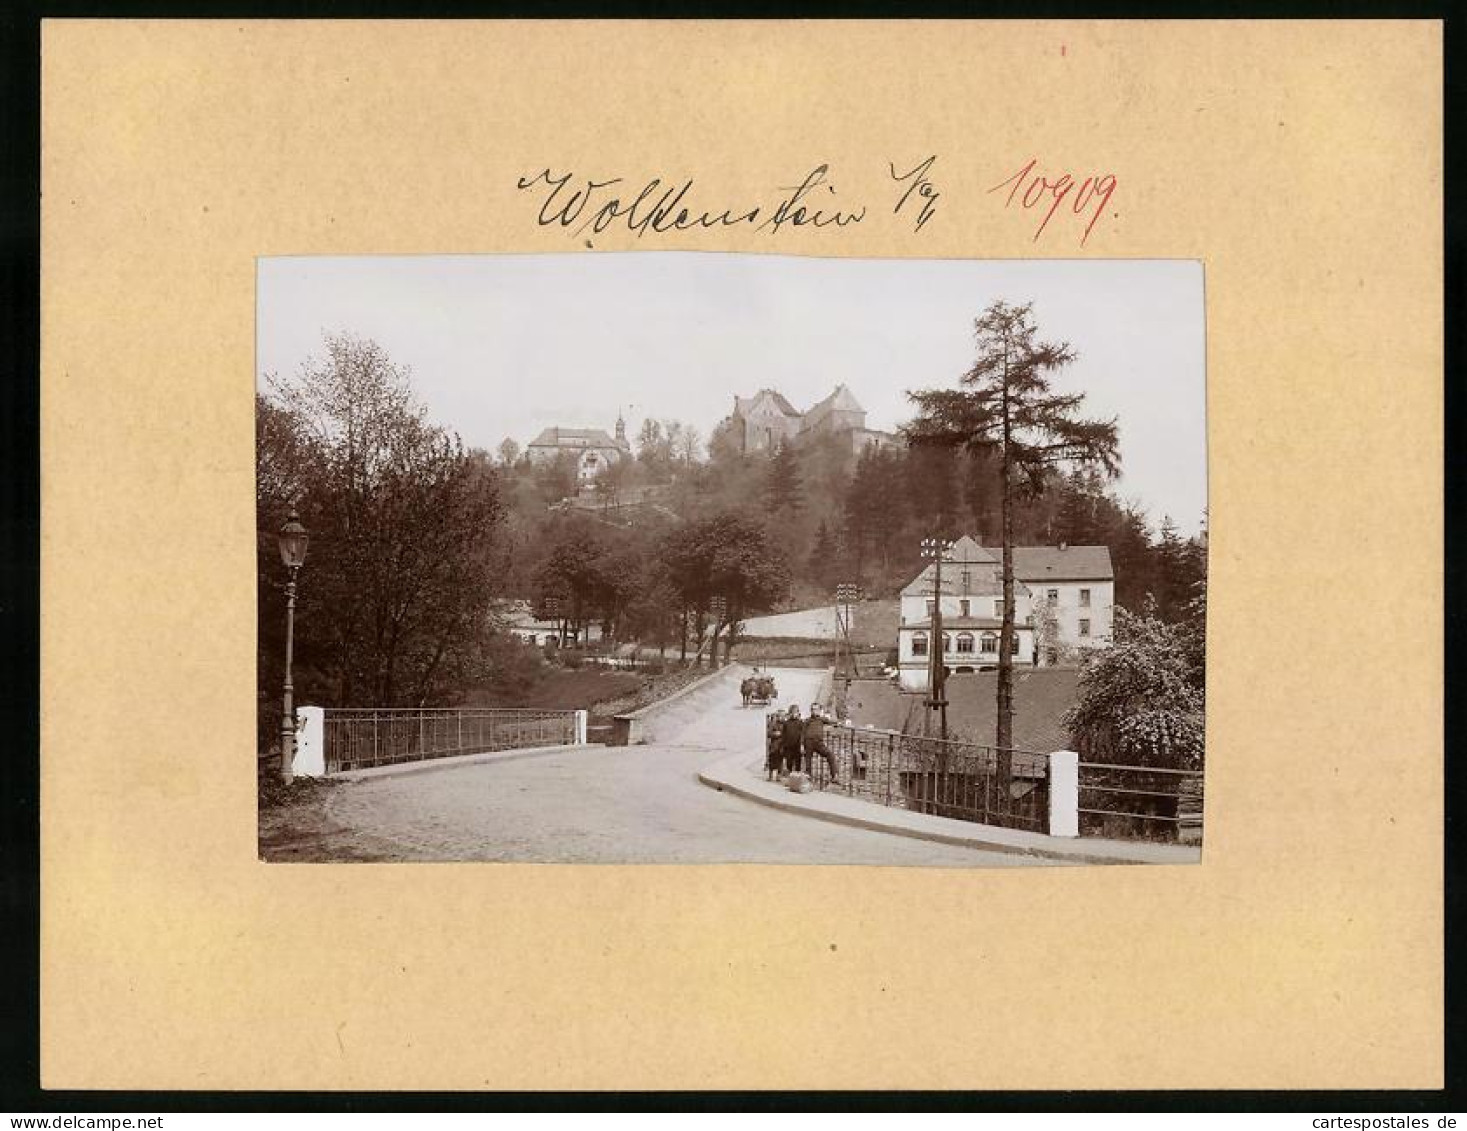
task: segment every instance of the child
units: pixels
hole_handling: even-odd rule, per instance
[[[781,768],[781,746],[783,711],[775,710],[768,713],[766,720],[766,780],[775,780],[779,775]]]

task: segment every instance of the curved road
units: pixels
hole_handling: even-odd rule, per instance
[[[952,846],[834,824],[775,809],[704,786],[695,779],[697,771],[732,752],[749,751],[751,765],[762,752],[765,711],[741,708],[733,691],[654,744],[626,747],[598,747],[339,784],[322,791],[322,800],[262,836],[262,855],[277,860],[503,861],[573,863],[723,863],[730,862],[970,866],[1033,866],[1035,858]],[[808,668],[776,671],[782,703],[807,704],[814,695],[822,673]]]

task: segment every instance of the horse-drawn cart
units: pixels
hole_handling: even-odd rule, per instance
[[[756,674],[742,679],[740,689],[743,707],[747,707],[753,704],[764,706],[776,698],[778,694],[774,679],[768,675]]]

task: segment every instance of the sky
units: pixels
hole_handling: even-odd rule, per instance
[[[1040,339],[1069,341],[1079,359],[1055,377],[1055,389],[1085,393],[1084,416],[1118,418],[1122,469],[1116,494],[1141,506],[1155,525],[1170,514],[1184,535],[1198,531],[1206,504],[1205,347],[1202,265],[1179,260],[870,260],[691,252],[590,252],[552,255],[280,257],[259,260],[256,377],[294,375],[331,333],[348,332],[374,340],[411,373],[413,388],[434,421],[456,431],[467,444],[495,451],[506,436],[525,446],[545,426],[613,428],[619,411],[633,440],[645,416],[693,423],[705,440],[739,395],[773,387],[802,411],[844,383],[867,410],[867,427],[892,430],[913,416],[906,390],[955,386],[974,358],[972,322],[994,299],[1032,303]]]

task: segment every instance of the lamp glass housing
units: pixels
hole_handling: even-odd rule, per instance
[[[308,534],[293,510],[289,519],[281,528],[278,536],[280,553],[283,564],[290,569],[300,568],[305,561],[308,543]]]

